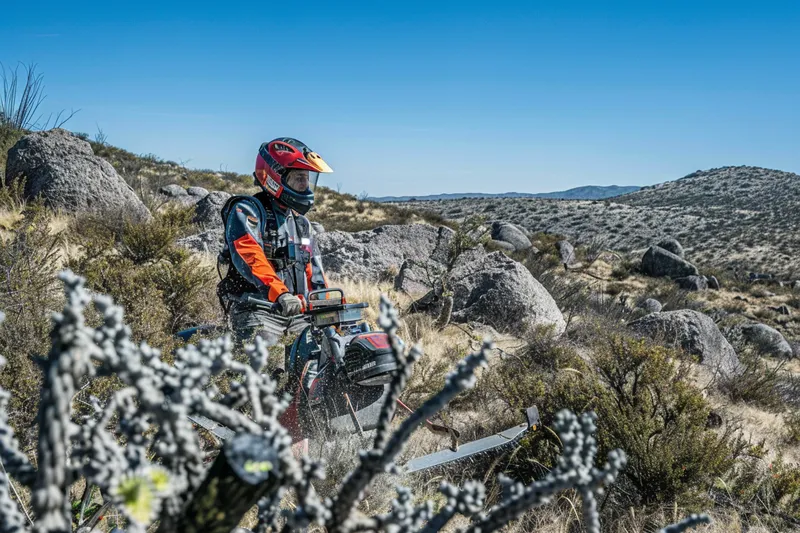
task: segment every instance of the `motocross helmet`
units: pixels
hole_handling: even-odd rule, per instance
[[[274,139],[261,145],[256,161],[256,169],[254,175],[257,184],[283,204],[303,215],[314,205],[314,190],[319,174],[333,172],[330,166],[317,154],[304,144],[296,139],[287,137]],[[307,190],[301,191],[293,190],[286,181],[287,174],[294,169],[305,170],[309,172],[309,186]]]

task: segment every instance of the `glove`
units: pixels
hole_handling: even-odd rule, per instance
[[[287,292],[279,296],[277,302],[281,307],[281,314],[285,317],[289,317],[300,314],[302,311],[302,303],[298,297]]]

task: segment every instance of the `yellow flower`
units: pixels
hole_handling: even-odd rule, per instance
[[[155,513],[154,504],[154,496],[151,483],[146,479],[140,476],[131,476],[124,479],[117,487],[115,492],[123,504],[126,515],[133,520],[141,524],[148,524]]]

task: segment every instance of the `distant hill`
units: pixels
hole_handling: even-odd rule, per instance
[[[531,231],[565,235],[575,244],[600,239],[610,248],[619,251],[642,250],[666,236],[676,237],[683,245],[690,260],[701,265],[733,267],[762,272],[781,273],[795,277],[800,270],[800,230],[800,174],[750,166],[738,166],[700,170],[676,180],[642,188],[635,192],[608,199],[551,201],[539,198],[466,198],[451,200],[408,202],[396,205],[436,212],[446,219],[458,222],[472,215],[481,214],[492,220],[503,220],[517,224]]]
[[[522,193],[518,192],[496,193],[447,193],[434,195],[414,196],[394,196],[372,197],[368,200],[379,202],[435,201],[440,200],[452,200],[470,198],[543,198],[573,200],[594,200],[610,198],[638,191],[641,187],[635,186],[584,186],[562,191],[543,193]]]

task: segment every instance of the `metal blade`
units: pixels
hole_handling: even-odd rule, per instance
[[[455,451],[448,449],[410,460],[402,469],[406,473],[416,472],[467,458],[478,454],[487,452],[507,445],[518,439],[530,429],[535,430],[540,423],[538,409],[534,406],[524,410],[527,422],[485,438],[463,444]]]
[[[528,424],[526,423],[508,429],[500,433],[478,440],[463,444],[459,447],[458,451],[444,450],[425,456],[413,459],[405,465],[404,470],[407,473],[414,472],[456,461],[506,445],[513,441],[526,432],[529,428]]]
[[[223,440],[230,439],[235,435],[234,431],[207,418],[201,415],[190,415],[186,417],[194,423],[210,432],[217,437]]]

